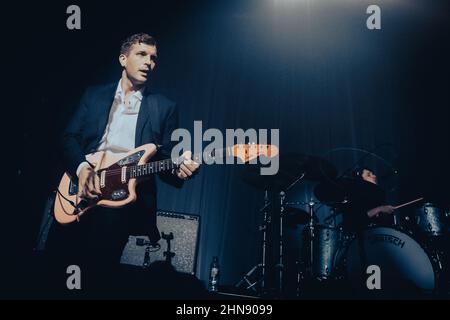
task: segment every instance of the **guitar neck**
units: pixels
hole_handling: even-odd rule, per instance
[[[128,175],[129,179],[134,178],[143,177],[158,173],[167,171],[171,171],[177,168],[184,160],[183,156],[178,158],[155,161],[144,164],[127,167]],[[203,153],[193,154],[192,159],[197,162],[200,162],[201,159],[210,160],[227,157],[233,156],[233,147],[226,147],[228,148],[210,150],[211,152],[204,151]]]

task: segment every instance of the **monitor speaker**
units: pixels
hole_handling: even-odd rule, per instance
[[[156,261],[167,261],[171,263],[177,271],[194,275],[196,271],[197,250],[200,222],[200,217],[196,215],[164,211],[157,211],[157,225],[162,237],[157,246],[151,246],[148,237],[144,236],[130,236],[122,254],[121,263],[124,264],[147,267],[152,263]]]

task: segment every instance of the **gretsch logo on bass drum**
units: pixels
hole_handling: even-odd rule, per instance
[[[376,235],[371,235],[368,237],[368,241],[372,244],[378,242],[387,242],[392,244],[398,247],[403,248],[405,244],[405,241],[397,237],[391,235],[385,234],[374,234]]]

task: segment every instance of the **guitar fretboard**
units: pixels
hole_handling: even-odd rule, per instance
[[[128,178],[136,178],[158,173],[166,171],[170,171],[177,168],[184,161],[184,157],[180,157],[173,159],[167,159],[151,162],[141,165],[131,166],[127,168]],[[192,155],[192,159],[198,163],[200,159],[211,160],[218,158],[228,157],[233,155],[232,147],[228,147],[221,149],[214,149],[210,151],[205,151],[201,153]]]

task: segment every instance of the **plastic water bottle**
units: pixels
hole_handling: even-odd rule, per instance
[[[219,266],[218,257],[214,255],[213,260],[210,266],[210,272],[208,290],[211,292],[216,292],[218,291],[219,279]]]

